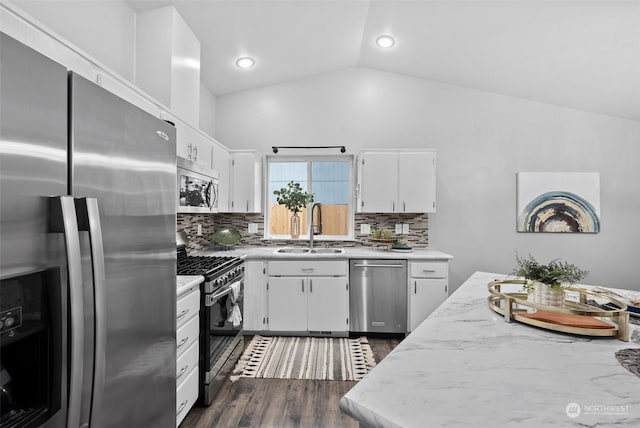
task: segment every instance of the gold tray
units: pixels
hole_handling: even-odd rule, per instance
[[[614,298],[580,288],[566,287],[565,290],[579,293],[579,298],[577,302],[565,300],[562,307],[548,306],[527,301],[527,292],[501,292],[501,286],[507,284],[526,284],[525,280],[493,280],[488,285],[490,295],[487,300],[490,308],[497,313],[503,316],[506,322],[517,321],[526,324],[550,330],[580,335],[614,337],[626,342],[629,340],[629,314],[627,310],[627,305]],[[602,299],[619,307],[617,310],[606,310],[585,303],[589,295]],[[536,318],[528,310],[532,308],[547,315]],[[540,318],[565,320],[565,323],[551,322]],[[611,328],[602,328],[604,321],[599,319],[604,317]],[[586,317],[581,325],[576,322],[580,317]],[[600,326],[595,328],[595,324]]]

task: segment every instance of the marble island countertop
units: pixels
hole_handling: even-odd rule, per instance
[[[493,279],[504,279],[505,275],[476,272],[415,330],[340,400],[340,409],[368,427],[514,427],[640,426],[640,379],[618,363],[614,352],[623,349],[639,349],[640,345],[611,338],[593,338],[559,333],[536,328],[516,322],[508,323],[499,315],[489,309],[487,284]],[[630,325],[632,337],[637,337],[638,326]]]
[[[278,248],[283,248],[278,246],[253,246],[247,245],[233,247],[227,250],[215,250],[211,249],[199,250],[192,253],[196,255],[236,256],[248,259],[272,259],[276,260],[289,259],[307,259],[311,258],[326,259],[339,259],[362,258],[373,259],[377,258],[386,259],[409,259],[432,260],[448,260],[454,258],[451,255],[438,251],[426,248],[416,248],[411,252],[395,252],[378,248],[368,247],[339,247],[344,248],[345,252],[336,254],[307,254],[303,255],[297,254],[279,254],[275,252]],[[316,248],[325,248],[317,244]]]

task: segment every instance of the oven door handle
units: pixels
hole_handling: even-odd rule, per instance
[[[233,283],[229,284],[221,291],[215,294],[210,294],[206,295],[205,304],[205,306],[212,306],[216,301],[225,296],[231,294],[233,290],[232,286],[237,283],[241,283],[243,281],[239,280]]]
[[[232,292],[232,288],[229,286],[219,293],[206,295],[206,306],[212,306],[216,301]]]

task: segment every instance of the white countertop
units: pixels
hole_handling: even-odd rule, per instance
[[[200,275],[177,275],[176,279],[177,291],[177,298],[185,294],[195,287],[198,287],[200,283],[204,281],[204,277]]]
[[[640,426],[640,379],[618,363],[614,354],[619,349],[640,348],[638,344],[610,338],[593,338],[557,333],[514,322],[508,323],[499,315],[490,310],[487,303],[487,284],[493,279],[503,279],[505,275],[476,272],[415,330],[340,400],[341,409],[367,426],[378,427],[513,427]],[[568,416],[567,407],[574,408],[574,402],[582,413],[573,418]],[[630,326],[632,334],[637,326]]]
[[[242,246],[232,247],[232,249],[219,251],[213,250],[200,250],[193,253],[199,255],[233,256],[242,257],[249,259],[307,259],[311,258],[326,259],[339,259],[362,258],[373,259],[377,258],[390,259],[448,260],[454,258],[451,255],[438,251],[425,248],[415,248],[413,252],[394,252],[387,250],[369,247],[339,247],[345,249],[345,253],[341,254],[315,254],[311,255],[281,254],[275,254],[276,249],[281,248],[276,246],[248,246]],[[320,244],[315,248],[323,248]]]

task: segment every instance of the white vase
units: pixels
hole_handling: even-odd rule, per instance
[[[564,291],[549,287],[547,284],[530,280],[526,283],[534,289],[528,293],[527,300],[533,303],[549,306],[562,306],[564,301]]]
[[[299,238],[300,232],[300,218],[298,214],[294,212],[291,217],[290,222],[290,230],[291,238],[295,240]]]

